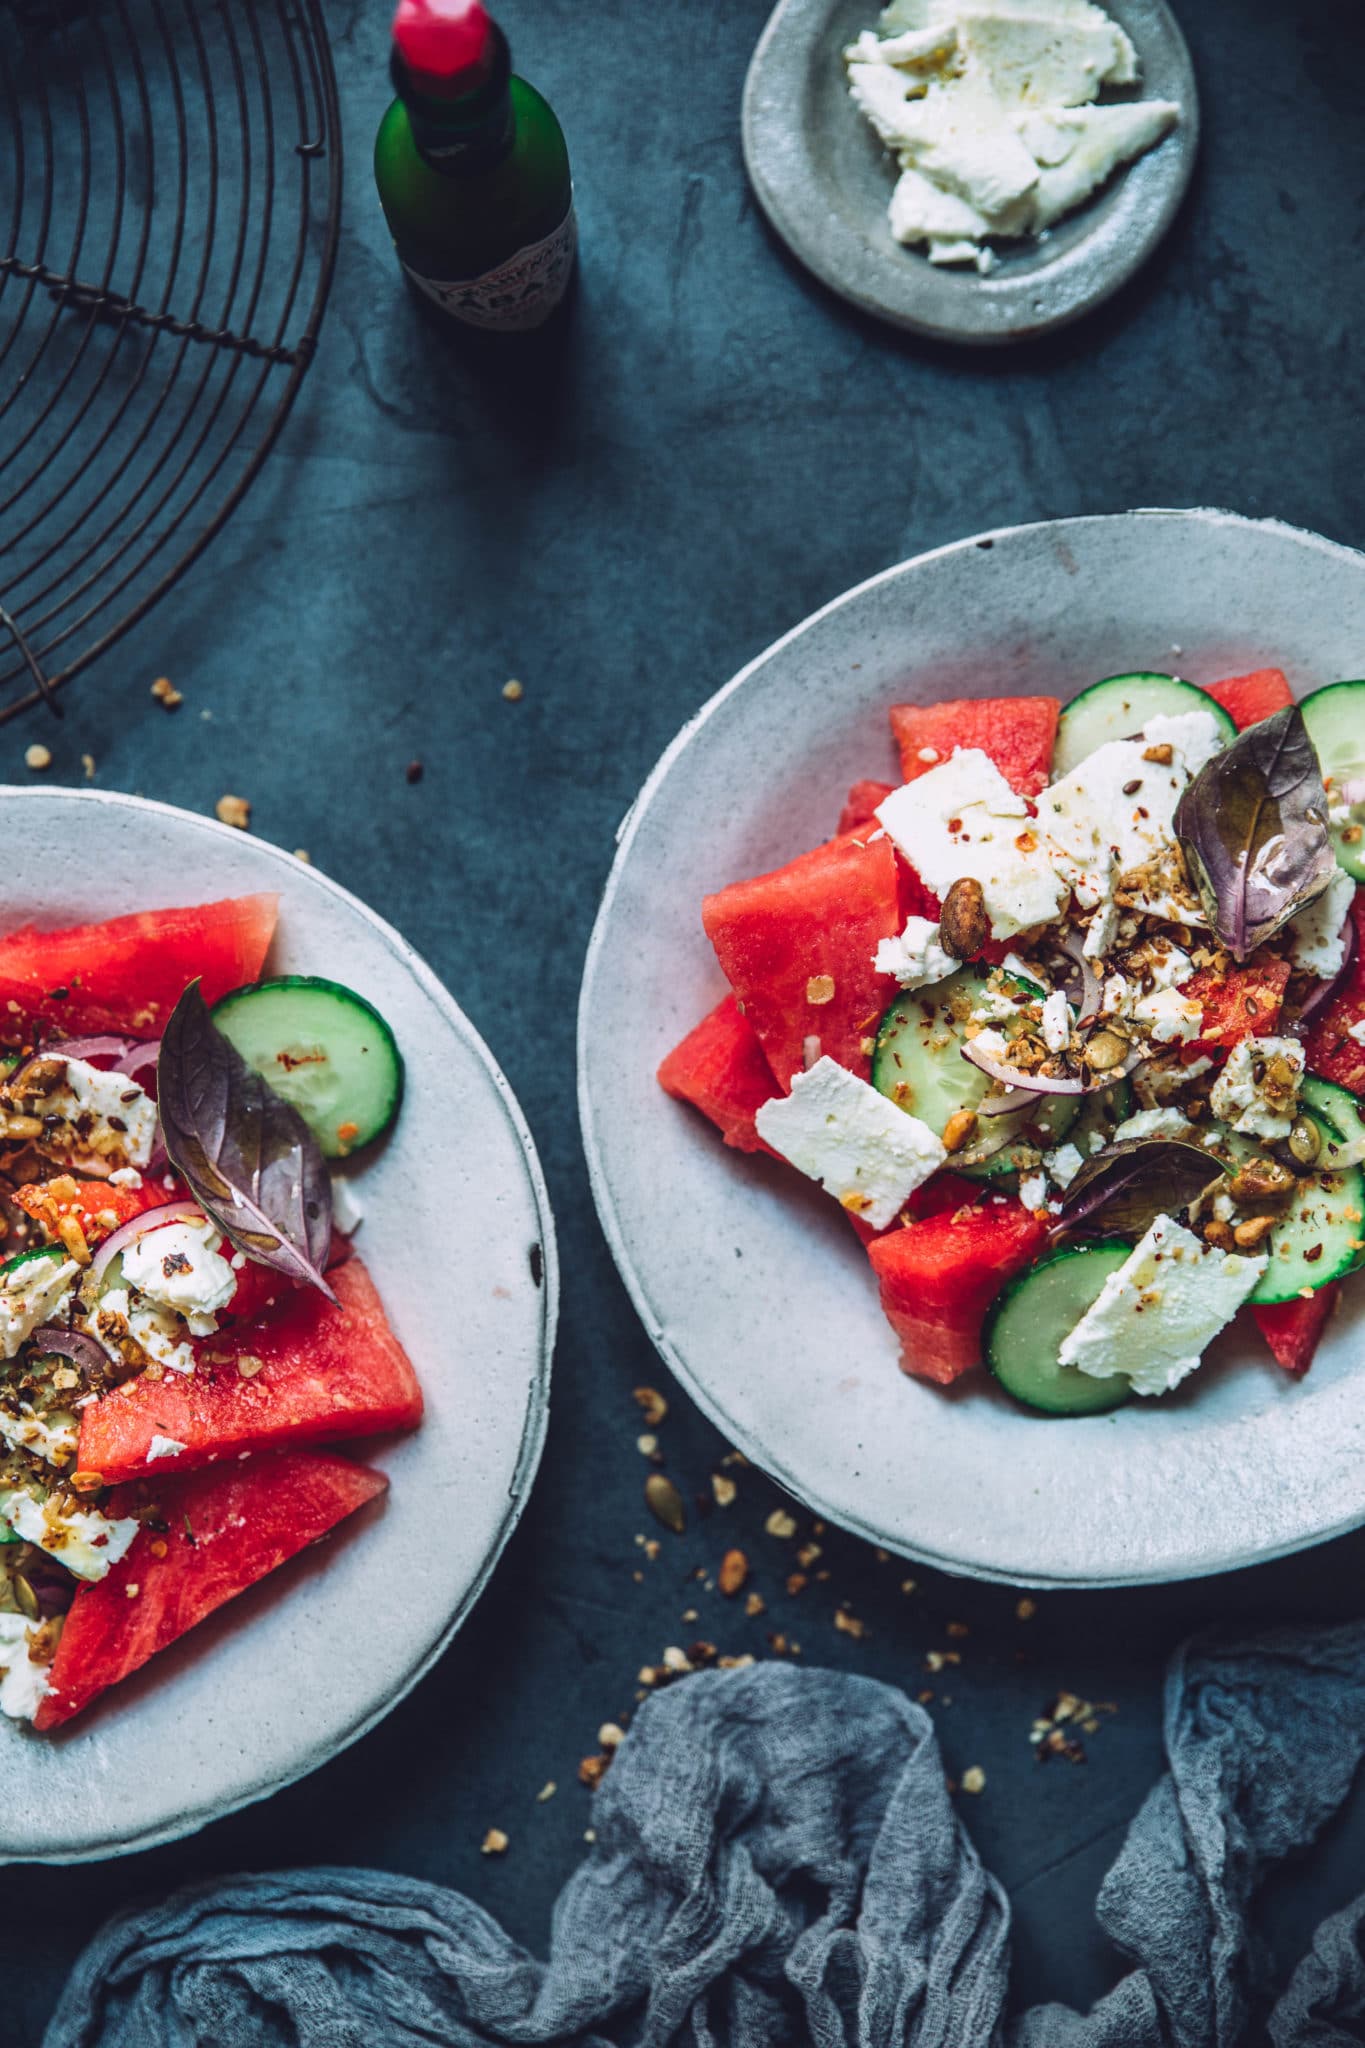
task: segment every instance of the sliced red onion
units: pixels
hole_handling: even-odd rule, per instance
[[[989,1128],[969,1146],[950,1156],[947,1165],[949,1170],[955,1167],[979,1165],[994,1157],[1008,1145],[1014,1141],[1017,1134],[1012,1125],[997,1125]]]
[[[114,1071],[134,1077],[144,1068],[155,1067],[162,1042],[158,1039],[144,1040],[129,1046],[115,1063]]]
[[[1039,1098],[1039,1090],[1020,1088],[1009,1089],[1004,1095],[984,1098],[976,1107],[980,1115],[993,1117],[1024,1109],[1036,1103]]]
[[[1295,1021],[1301,1025],[1308,1022],[1323,1006],[1329,1002],[1352,971],[1357,954],[1357,933],[1354,920],[1349,914],[1342,929],[1345,947],[1342,965],[1332,977],[1315,982]]]
[[[1073,1005],[1082,1019],[1098,1013],[1102,994],[1101,985],[1092,963],[1084,954],[1084,937],[1078,932],[1069,930],[1058,941],[1060,948],[1077,966],[1082,978],[1080,995]]]
[[[184,1221],[205,1221],[204,1212],[198,1203],[183,1199],[168,1202],[142,1212],[115,1230],[95,1251],[90,1270],[91,1279],[98,1283],[114,1258],[149,1231],[170,1223]]]
[[[101,1372],[108,1362],[105,1352],[96,1340],[88,1334],[57,1325],[44,1325],[33,1331],[33,1342],[41,1353],[65,1356],[89,1372]]]
[[[964,1056],[989,1076],[1012,1091],[1018,1090],[1030,1095],[1046,1094],[1075,1095],[1086,1092],[1086,1083],[1078,1077],[1052,1077],[1024,1071],[999,1062],[976,1050],[976,1041],[968,1041],[963,1048]]]

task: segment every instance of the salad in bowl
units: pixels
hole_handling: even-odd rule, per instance
[[[349,1237],[360,1214],[347,1182],[334,1185],[328,1163],[364,1149],[391,1125],[402,1097],[403,1063],[386,1022],[352,989],[313,977],[262,978],[278,900],[263,893],[56,930],[20,929],[0,936],[0,1651],[0,1713],[46,1732],[62,1725],[211,1613],[384,1493],[385,1477],[333,1448],[342,1441],[415,1426],[422,1417],[422,1390]]]
[[[1236,1317],[1253,1320],[1278,1365],[1301,1377],[1344,1285],[1365,1258],[1365,896],[1365,683],[1329,684],[1296,703],[1281,671],[1268,668],[1206,687],[1150,671],[1105,678],[1063,705],[1050,695],[892,706],[902,782],[855,784],[832,839],[768,874],[735,882],[704,900],[701,917],[731,992],[661,1063],[661,1086],[709,1116],[731,1147],[773,1155],[826,1188],[863,1239],[908,1373],[947,1386],[984,1364],[1014,1400],[1043,1415],[1081,1417],[1168,1394],[1195,1374],[1214,1338]]]

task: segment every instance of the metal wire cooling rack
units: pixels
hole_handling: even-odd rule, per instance
[[[319,0],[0,0],[0,723],[44,699],[60,715],[57,692],[141,618],[201,553],[244,496],[278,437],[313,355],[336,256],[341,188],[341,137],[335,78]],[[4,177],[5,132],[12,138],[12,180]]]

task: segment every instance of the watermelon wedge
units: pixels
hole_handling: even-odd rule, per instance
[[[388,1487],[384,1475],[331,1454],[293,1453],[115,1491],[107,1512],[121,1516],[154,1501],[155,1518],[146,1522],[125,1558],[99,1584],[84,1582],[76,1592],[49,1675],[50,1692],[34,1719],[40,1733],[67,1721],[217,1609],[321,1537]]]
[[[1245,1037],[1274,1035],[1291,970],[1288,962],[1267,955],[1262,958],[1254,957],[1242,966],[1231,965],[1222,977],[1208,969],[1200,970],[1183,986],[1182,993],[1204,1005],[1204,1017],[1199,1039],[1189,1046],[1190,1057],[1219,1047],[1229,1049]]]
[[[152,1037],[159,1034],[185,987],[198,975],[208,1003],[260,975],[275,927],[279,899],[273,894],[259,894],[194,906],[139,912],[102,922],[49,931],[26,927],[0,936],[0,1021],[0,1036],[16,1043],[36,1024],[66,1036],[113,1031]]]
[[[898,987],[892,978],[875,973],[872,962],[880,940],[901,931],[904,921],[900,864],[888,838],[863,842],[849,835],[832,841],[766,875],[733,884],[703,901],[703,924],[740,1007],[755,1031],[782,1090],[805,1064],[806,1040],[818,1037],[821,1051],[864,1079],[870,1075],[871,1058],[865,1047]]]
[[[1365,1019],[1365,889],[1357,888],[1351,909],[1358,941],[1355,957],[1348,975],[1333,998],[1310,1023],[1304,1034],[1308,1070],[1358,1093],[1365,1093],[1365,1045],[1349,1035],[1351,1028]]]
[[[867,1247],[880,1285],[882,1306],[902,1343],[902,1371],[944,1385],[950,1384],[981,1361],[980,1335],[986,1312],[1002,1285],[1038,1257],[1047,1241],[1047,1227],[1017,1202],[991,1199],[968,1210],[946,1210],[880,1236]]]
[[[1281,1303],[1253,1307],[1252,1314],[1278,1364],[1296,1378],[1301,1378],[1308,1370],[1323,1332],[1339,1298],[1340,1283],[1331,1283],[1310,1295]]]
[[[851,786],[839,819],[838,834],[876,829],[875,813],[878,807],[892,792],[894,785],[874,780],[860,780]]]
[[[889,715],[905,782],[918,778],[958,748],[984,750],[1018,794],[1036,797],[1049,780],[1061,700],[1043,696],[946,700],[926,705],[904,704],[893,706]]]
[[[1287,679],[1279,669],[1268,668],[1202,686],[1232,717],[1239,731],[1258,723],[1294,701]]]
[[[765,1102],[780,1093],[756,1033],[730,993],[665,1057],[656,1074],[666,1093],[697,1108],[719,1128],[726,1144],[745,1152],[772,1151],[756,1131],[755,1112]]]
[[[339,1303],[333,1306],[313,1288],[293,1290],[260,1321],[236,1325],[195,1343],[197,1363],[193,1376],[170,1373],[158,1381],[143,1376],[109,1392],[82,1414],[77,1467],[101,1474],[107,1483],[182,1472],[245,1454],[410,1428],[421,1421],[423,1398],[409,1359],[388,1324],[376,1290],[362,1262],[353,1257],[328,1273]],[[185,1446],[172,1457],[151,1458],[155,1438]]]

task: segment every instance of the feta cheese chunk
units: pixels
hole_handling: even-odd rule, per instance
[[[1287,928],[1291,943],[1291,960],[1297,969],[1323,979],[1330,979],[1340,971],[1346,958],[1347,942],[1344,928],[1355,894],[1355,884],[1351,876],[1339,869],[1331,877],[1325,890],[1291,918]]]
[[[1211,1090],[1210,1105],[1215,1116],[1240,1133],[1272,1140],[1288,1137],[1297,1114],[1297,1092],[1306,1066],[1303,1046],[1295,1039],[1279,1037],[1244,1038],[1235,1046]]]
[[[1203,1026],[1204,1008],[1197,1000],[1186,997],[1173,987],[1163,987],[1142,996],[1131,1006],[1130,1016],[1140,1030],[1158,1044],[1187,1042],[1199,1036]]]
[[[216,1313],[229,1304],[237,1286],[236,1274],[218,1249],[223,1240],[212,1224],[181,1221],[162,1225],[144,1233],[122,1256],[123,1278],[139,1296],[184,1318],[191,1335],[206,1336],[217,1329]]]
[[[13,1266],[0,1283],[0,1357],[13,1359],[37,1327],[62,1318],[69,1306],[73,1284],[81,1270],[58,1246],[39,1255],[25,1258]]]
[[[57,1559],[79,1578],[98,1581],[127,1554],[141,1526],[135,1518],[110,1519],[95,1509],[72,1508],[64,1512],[57,1500],[41,1500],[23,1489],[0,1490],[0,1521],[6,1522],[19,1537]]]
[[[147,1462],[176,1458],[186,1450],[187,1445],[181,1441],[159,1434],[154,1434],[149,1443],[146,1455]]]
[[[1041,1032],[1044,1043],[1050,1053],[1057,1054],[1063,1052],[1069,1044],[1072,1030],[1072,1011],[1064,993],[1059,990],[1048,995],[1042,1007]]]
[[[1154,1221],[1124,1265],[1109,1275],[1091,1307],[1061,1342],[1059,1361],[1099,1379],[1126,1376],[1137,1395],[1157,1395],[1171,1390],[1199,1366],[1204,1350],[1251,1293],[1267,1264],[1267,1257],[1224,1252],[1206,1242],[1165,1214]]]
[[[1142,1139],[1168,1137],[1179,1138],[1191,1130],[1189,1120],[1181,1110],[1171,1105],[1138,1111],[1119,1124],[1114,1130],[1112,1142],[1119,1143]]]
[[[909,990],[941,981],[957,970],[961,963],[944,950],[940,942],[940,926],[920,916],[910,916],[901,935],[881,940],[874,959],[875,970],[894,977],[902,988]]]
[[[979,882],[994,938],[1009,938],[1035,924],[1055,921],[1062,911],[1068,884],[1054,869],[1050,854],[1025,805],[982,749],[962,749],[912,782],[892,792],[875,812],[879,822],[928,887],[942,899],[955,881],[969,876]]]
[[[1036,1172],[1022,1177],[1019,1186],[1019,1200],[1024,1208],[1035,1212],[1046,1207],[1048,1182],[1045,1174]]]
[[[51,1690],[44,1666],[33,1662],[29,1654],[35,1628],[20,1614],[0,1613],[0,1713],[11,1719],[33,1721],[43,1699]]]
[[[1190,777],[1197,776],[1207,762],[1224,749],[1226,743],[1221,726],[1210,711],[1194,710],[1176,714],[1156,714],[1147,723],[1142,737],[1146,747],[1163,743],[1172,745],[1180,754]]]
[[[1068,1142],[1043,1154],[1045,1166],[1050,1177],[1056,1184],[1064,1189],[1068,1187],[1085,1162],[1081,1153],[1074,1143]]]
[[[1172,841],[1174,811],[1189,780],[1182,758],[1176,755],[1168,766],[1144,761],[1142,740],[1107,741],[1062,779],[1046,788],[1038,798],[1039,825],[1058,849],[1077,886],[1098,889],[1097,901],[1111,894],[1110,878],[1115,868],[1121,872],[1144,865]]]
[[[74,1172],[105,1178],[118,1168],[144,1168],[150,1161],[155,1141],[156,1104],[130,1076],[100,1069],[78,1058],[65,1061],[65,1077],[57,1086],[43,1088],[34,1109],[44,1119],[44,1135],[35,1141],[37,1149],[69,1166]]]
[[[1347,1028],[1347,1036],[1358,1044],[1365,1044],[1365,1017],[1361,1017]]]
[[[927,1124],[905,1112],[864,1081],[825,1056],[792,1080],[791,1095],[770,1100],[756,1112],[756,1125],[765,1142],[807,1176],[820,1182],[843,1206],[878,1229],[891,1224],[911,1193],[947,1160],[946,1148]]]

